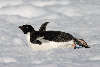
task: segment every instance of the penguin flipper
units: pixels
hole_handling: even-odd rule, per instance
[[[46,27],[48,23],[49,23],[51,22],[46,22],[42,24],[39,30],[40,31],[46,31]]]

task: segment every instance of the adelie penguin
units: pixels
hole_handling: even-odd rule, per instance
[[[59,31],[46,31],[46,27],[49,22],[46,22],[42,24],[39,30],[40,31],[35,31],[33,27],[30,25],[26,25],[28,24],[24,25],[18,27],[23,31],[23,33],[27,35],[27,37],[28,45],[34,50],[46,50],[54,48],[70,48],[70,47],[75,49],[78,47],[76,45],[87,48],[89,48],[89,47],[86,42],[82,39],[78,39],[71,35],[71,34]]]

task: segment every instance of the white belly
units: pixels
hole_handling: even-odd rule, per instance
[[[35,44],[30,43],[30,47],[34,50],[47,50],[55,48],[72,48],[72,44],[67,42],[55,42],[51,41],[47,43],[42,43],[41,45]]]
[[[42,44],[41,45],[37,44],[34,44],[30,42],[30,34],[29,32],[27,38],[28,44],[32,49],[33,50],[47,50],[55,48],[72,48],[72,44],[74,43],[73,40],[72,40],[68,42],[57,42],[45,40],[44,41],[43,37],[38,38],[36,39],[42,42]]]

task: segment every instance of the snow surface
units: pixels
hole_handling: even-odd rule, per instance
[[[100,24],[100,1],[98,0],[0,0],[0,67],[100,67]],[[45,21],[49,21],[52,22],[48,25],[47,30],[58,30],[70,33],[74,35],[75,37],[82,38],[86,41],[91,48],[87,49],[83,48],[74,50],[74,49],[70,48],[64,49],[66,48],[62,49],[61,48],[44,51],[34,51],[30,48],[27,46],[27,42],[25,36],[22,32],[23,31],[19,30],[18,26],[25,24],[30,24],[36,29],[34,30],[38,30],[41,24],[45,22]]]

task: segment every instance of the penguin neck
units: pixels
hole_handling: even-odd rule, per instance
[[[26,39],[29,46],[30,44],[30,32],[28,32],[26,36]]]

